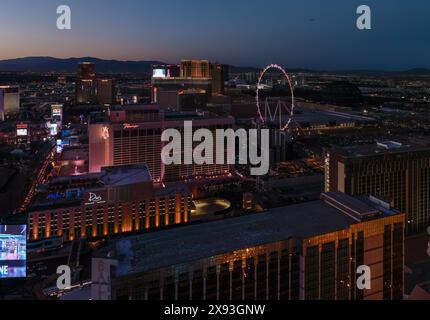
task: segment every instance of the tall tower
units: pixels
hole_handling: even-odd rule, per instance
[[[90,62],[83,62],[78,64],[78,71],[76,85],[76,102],[79,104],[86,104],[91,103],[95,101],[95,67],[94,63]]]

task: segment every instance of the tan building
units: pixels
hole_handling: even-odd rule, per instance
[[[13,114],[17,114],[20,110],[20,90],[19,86],[4,85],[0,87],[0,120],[2,120],[9,115]]]
[[[112,259],[112,264],[117,266],[110,284],[111,296],[115,299],[146,300],[313,300],[398,300],[403,298],[404,280],[404,215],[392,210],[388,204],[374,198],[361,197],[355,198],[339,193],[322,194],[321,200],[275,209],[265,213],[163,231],[153,235],[144,235],[123,238],[112,242],[95,254],[93,262],[99,259]],[[357,285],[358,267],[366,264],[371,270],[371,289],[360,290]],[[145,252],[139,249],[145,246]]]
[[[182,59],[180,68],[181,72],[181,77],[184,78],[210,78],[211,76],[210,62],[206,60],[183,60]]]
[[[187,188],[181,184],[165,187],[155,185],[148,169],[144,164],[103,168],[100,173],[54,179],[46,187],[46,192],[30,207],[28,215],[29,235],[29,241],[61,237],[66,241],[73,240],[85,237],[90,238],[132,232],[151,230],[171,225],[187,223],[191,212],[191,194]]]
[[[114,103],[115,101],[115,87],[113,79],[97,79],[96,82],[96,98],[98,103],[102,105],[110,105]]]
[[[325,192],[339,191],[352,195],[372,195],[384,197],[393,202],[395,208],[407,214],[407,230],[409,234],[424,232],[430,224],[430,148],[407,145],[391,141],[387,141],[373,145],[339,148],[334,147],[325,151]]]

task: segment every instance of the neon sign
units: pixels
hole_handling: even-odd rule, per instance
[[[136,129],[140,127],[137,125],[128,124],[124,124],[124,129]]]
[[[108,140],[110,138],[110,134],[109,129],[108,127],[103,127],[102,130],[102,136],[104,140]]]
[[[101,204],[106,203],[102,198],[101,196],[91,192],[89,194],[88,202],[84,205],[88,205]]]

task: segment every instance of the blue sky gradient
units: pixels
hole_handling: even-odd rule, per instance
[[[0,21],[0,59],[28,56],[80,57],[87,56],[125,60],[158,60],[175,63],[182,58],[203,58],[235,65],[259,67],[269,63],[278,63],[290,68],[332,69],[353,69],[401,70],[419,67],[430,68],[430,1],[416,0],[263,0],[54,0],[1,0]],[[370,5],[373,15],[373,30],[360,32],[356,27],[356,8],[362,4]],[[56,7],[62,4],[70,5],[72,12],[72,31],[61,31],[56,29]]]

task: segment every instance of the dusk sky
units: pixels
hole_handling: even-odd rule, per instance
[[[416,0],[263,0],[72,0],[1,0],[0,19],[0,59],[30,56],[78,57],[87,56],[125,60],[158,60],[174,63],[183,58],[202,58],[240,66],[262,66],[269,63],[279,63],[288,68],[401,70],[418,67],[430,68],[430,1]],[[56,29],[56,7],[62,4],[70,5],[72,12],[72,31],[60,31]],[[363,3],[372,8],[372,31],[359,31],[356,27],[356,8]]]

